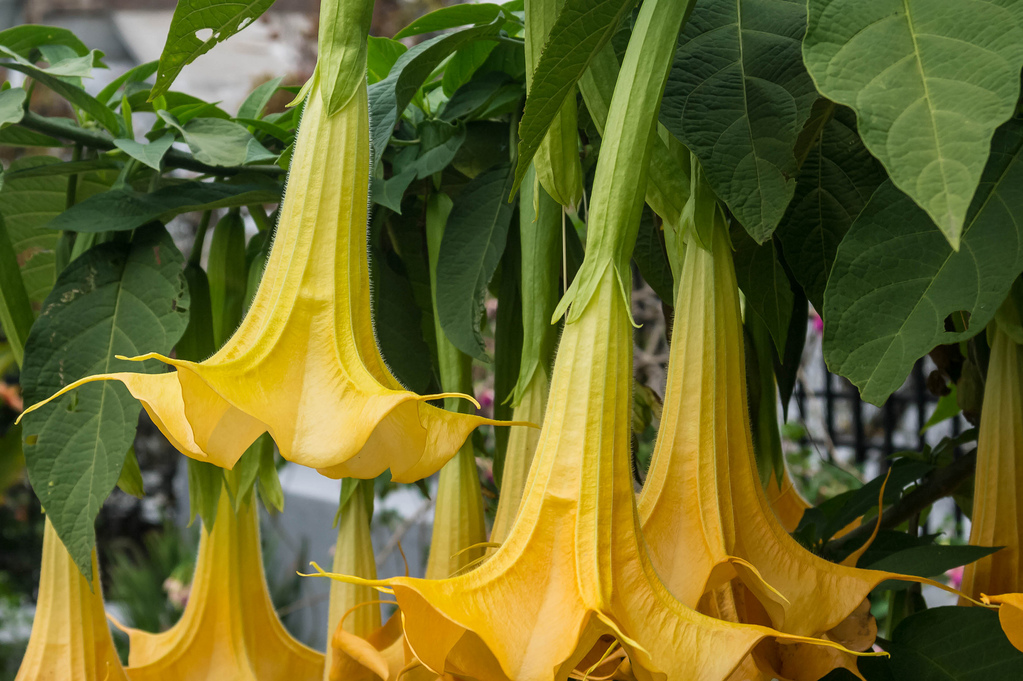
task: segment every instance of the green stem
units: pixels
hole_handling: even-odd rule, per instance
[[[197,231],[189,257],[188,264],[198,266],[200,262],[203,244],[212,216],[212,211],[208,210],[203,212]]]

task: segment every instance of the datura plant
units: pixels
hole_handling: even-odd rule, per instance
[[[701,615],[675,599],[664,587],[649,560],[638,527],[630,461],[632,344],[627,285],[619,273],[621,262],[607,254],[623,254],[627,263],[642,203],[623,201],[635,193],[636,177],[642,188],[656,106],[667,72],[667,59],[685,8],[670,0],[654,0],[641,7],[612,105],[597,172],[589,233],[591,242],[580,274],[587,272],[586,298],[576,297],[556,357],[544,423],[517,518],[505,542],[485,563],[468,573],[441,580],[402,578],[378,581],[320,572],[348,583],[376,585],[394,592],[405,621],[405,638],[414,656],[433,672],[486,680],[567,679],[602,639],[625,650],[639,679],[724,679],[759,641],[772,636],[801,641],[768,628],[727,622]]]
[[[80,572],[48,520],[45,524],[39,595],[30,638],[15,681],[127,681],[128,677],[118,657],[106,619],[104,603],[97,581],[93,587]],[[98,575],[98,567],[94,550],[93,555],[93,574]]]
[[[133,681],[180,679],[223,679],[229,681],[253,681],[269,678],[288,678],[297,681],[322,681],[325,656],[294,639],[285,629],[273,608],[264,573],[257,510],[254,500],[244,501],[236,514],[231,499],[242,490],[229,490],[225,482],[212,530],[204,526],[188,602],[179,621],[167,631],[155,634],[122,626],[129,638],[128,676]]]
[[[364,62],[350,57],[344,62],[353,72],[337,71],[338,50],[323,47],[335,39],[321,26],[321,59],[309,86],[274,241],[259,289],[243,322],[221,349],[203,362],[191,362],[148,353],[134,360],[159,359],[177,370],[161,374],[114,373],[91,376],[72,383],[54,397],[91,381],[118,380],[137,398],[170,442],[185,455],[230,469],[260,433],[269,432],[285,459],[318,469],[329,477],[375,477],[390,467],[393,480],[411,482],[432,474],[451,458],[475,427],[492,421],[478,416],[446,411],[426,403],[447,395],[418,395],[403,388],[387,368],[376,345],[371,314],[366,232],[370,170],[370,134]],[[351,21],[335,0],[324,0],[324,23],[345,34],[357,32],[355,49],[365,51],[365,27]],[[339,86],[327,78],[333,72],[352,92],[335,111],[330,108]],[[362,17],[372,1],[345,0]]]

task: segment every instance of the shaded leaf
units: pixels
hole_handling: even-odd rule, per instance
[[[162,225],[151,225],[137,232],[132,243],[108,242],[88,250],[62,272],[29,336],[21,379],[27,405],[37,403],[82,376],[119,370],[164,371],[160,363],[130,363],[114,359],[115,354],[133,356],[147,352],[169,352],[186,327],[189,298],[181,271],[182,257]],[[91,579],[91,552],[95,541],[94,520],[104,500],[116,484],[135,433],[140,406],[121,384],[110,382],[88,384],[38,411],[24,415],[23,430],[29,479],[55,529],[82,572]]]
[[[893,182],[926,210],[953,246],[957,249],[971,202],[982,176],[995,129],[1013,114],[1020,91],[1020,69],[1023,64],[1023,4],[1009,0],[809,0],[808,28],[803,49],[806,65],[824,96],[856,109],[861,137],[869,150],[883,162]]]
[[[134,229],[161,217],[170,217],[181,213],[256,204],[277,203],[280,199],[280,186],[275,183],[255,184],[236,184],[187,181],[179,184],[167,185],[153,193],[141,193],[126,187],[105,192],[78,203],[70,209],[58,215],[45,226],[50,229],[84,232],[119,231]]]
[[[161,163],[163,157],[173,144],[174,138],[170,133],[148,144],[141,144],[131,139],[117,139],[113,141],[117,147],[133,158],[157,171],[161,171]]]
[[[502,14],[502,9],[499,5],[487,3],[465,3],[442,8],[419,17],[410,24],[395,34],[394,39],[399,40],[406,37],[473,24],[489,23]]]
[[[408,49],[403,43],[385,37],[369,36],[368,41],[367,59],[368,63],[367,72],[369,83],[372,84],[386,78],[399,57]]]
[[[670,306],[674,306],[674,282],[670,265],[667,256],[659,223],[654,218],[654,214],[648,206],[644,206],[633,257],[643,278],[650,286],[662,301]]]
[[[277,77],[261,84],[253,90],[239,108],[238,113],[238,118],[242,118],[259,119],[270,100],[280,87],[283,77]]]
[[[808,298],[818,312],[823,312],[825,287],[840,242],[872,194],[885,179],[884,170],[865,148],[856,131],[854,114],[846,107],[837,107],[810,148],[798,177],[795,194],[786,214],[776,233],[795,277],[803,287]]]
[[[24,109],[27,96],[27,92],[21,88],[11,88],[0,92],[0,129],[21,121],[24,115]]]
[[[938,345],[958,342],[979,333],[993,316],[1023,268],[1023,121],[1013,121],[1001,128],[993,141],[990,159],[966,221],[960,251],[954,251],[924,211],[887,181],[875,192],[840,245],[825,294],[824,355],[830,370],[846,377],[859,388],[863,399],[879,405],[904,382],[916,360]],[[966,331],[945,331],[945,317],[962,311],[969,314]]]
[[[771,234],[783,216],[796,187],[797,160],[793,149],[818,95],[801,59],[800,42],[805,31],[806,5],[801,0],[711,0],[697,3],[682,33],[666,88],[660,115],[661,122],[699,158],[711,186],[751,236],[762,244]]]
[[[774,239],[758,245],[748,234],[737,229],[732,229],[732,239],[737,283],[744,294],[748,307],[762,320],[772,339],[776,356],[784,355],[794,302],[794,295],[786,272],[780,260]]]
[[[447,337],[460,351],[483,361],[488,361],[480,329],[486,290],[503,253],[514,208],[508,201],[512,176],[510,167],[503,165],[478,175],[459,194],[447,222],[438,258],[438,270],[446,274],[438,278],[436,296],[438,318]]]

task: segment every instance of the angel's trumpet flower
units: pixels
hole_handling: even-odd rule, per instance
[[[95,580],[92,588],[82,575],[47,518],[45,525],[39,595],[30,638],[15,681],[128,681],[115,649],[106,618],[95,551],[92,558],[92,570]]]
[[[133,681],[164,681],[168,679],[195,681],[254,681],[264,679],[288,679],[292,681],[322,681],[324,656],[293,639],[280,622],[271,602],[263,570],[256,505],[254,500],[245,501],[236,515],[226,486],[220,497],[215,522],[211,531],[204,527],[189,599],[181,619],[167,631],[155,634],[123,627],[130,640],[128,676]]]
[[[653,562],[668,588],[684,603],[696,608],[704,596],[737,576],[754,597],[746,607],[761,607],[772,626],[788,633],[814,637],[834,629],[860,608],[873,587],[886,579],[932,580],[834,564],[807,551],[792,538],[772,510],[757,474],[748,415],[743,343],[738,290],[724,222],[715,223],[709,250],[692,243],[685,249],[661,425],[650,470],[639,500],[640,517]],[[844,641],[862,650],[870,644],[858,635]]]
[[[1023,349],[995,323],[978,436],[976,472],[970,543],[987,546],[1000,546],[1004,548],[965,567],[961,591],[978,599],[982,593],[991,595],[1023,592],[1023,519],[1020,508],[1023,491]]]
[[[230,469],[259,434],[269,431],[285,459],[316,468],[330,477],[374,478],[390,466],[394,481],[411,482],[432,474],[450,458],[476,426],[493,421],[473,415],[444,411],[425,402],[441,396],[421,396],[404,389],[387,368],[376,345],[371,318],[366,234],[370,169],[370,140],[364,55],[353,94],[336,113],[328,113],[325,88],[327,63],[321,61],[308,92],[272,250],[259,289],[240,327],[219,351],[200,363],[149,354],[135,359],[157,358],[177,369],[165,374],[112,373],[87,377],[64,388],[61,393],[93,380],[118,380],[125,384],[176,448],[190,456]],[[324,0],[325,7],[337,5],[339,0]]]

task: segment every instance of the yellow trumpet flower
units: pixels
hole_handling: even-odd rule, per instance
[[[982,594],[1009,594],[1023,591],[1023,519],[1020,512],[1020,499],[1023,494],[1023,377],[1023,349],[996,324],[994,328],[978,438],[976,471],[970,544],[1006,547],[965,567],[961,589],[964,593],[977,599]]]
[[[1023,593],[1013,593],[997,596],[980,596],[985,604],[999,605],[999,619],[1003,630],[1010,642],[1018,649],[1023,651]]]
[[[704,596],[737,576],[768,619],[764,622],[793,635],[818,636],[830,630],[836,639],[860,651],[869,646],[858,626],[854,637],[838,626],[861,607],[872,588],[886,579],[931,580],[834,564],[807,551],[791,537],[772,509],[757,474],[748,417],[742,327],[734,268],[724,224],[715,224],[710,251],[695,245],[686,248],[675,314],[675,324],[661,427],[647,480],[640,496],[639,513],[654,565],[672,593],[690,607],[697,607]]]
[[[405,620],[405,638],[414,656],[432,671],[488,681],[564,681],[604,635],[612,637],[626,650],[639,679],[665,678],[704,681],[724,679],[759,641],[772,636],[805,641],[763,627],[732,623],[706,617],[676,601],[658,579],[640,537],[631,474],[630,449],[632,365],[632,328],[617,271],[609,264],[583,312],[565,328],[554,369],[547,412],[519,515],[507,539],[489,560],[470,572],[440,581],[397,577],[379,581],[326,573],[316,567],[320,574],[351,583],[391,587]]]
[[[259,434],[269,431],[285,459],[316,468],[330,477],[374,478],[390,466],[394,481],[411,482],[434,473],[452,456],[474,428],[491,420],[439,409],[424,402],[443,396],[421,396],[404,389],[388,370],[377,347],[372,327],[367,252],[367,203],[370,166],[367,90],[364,75],[350,100],[336,114],[327,115],[318,76],[314,76],[298,135],[275,239],[260,286],[243,323],[222,348],[206,361],[197,363],[150,354],[133,359],[158,359],[177,369],[161,374],[112,373],[87,377],[64,388],[58,395],[92,380],[118,380],[125,384],[176,448],[188,456],[230,469]]]
[[[770,477],[765,491],[771,507],[785,531],[791,533],[797,528],[806,510],[812,507],[795,487],[788,470],[787,466],[784,466],[780,482],[773,471]]]
[[[322,681],[325,656],[293,639],[280,622],[271,602],[263,570],[256,505],[254,500],[244,503],[236,515],[225,486],[220,498],[215,522],[211,531],[203,529],[196,568],[189,599],[181,619],[167,631],[155,634],[123,627],[130,640],[128,676],[133,681],[165,681],[170,678],[185,681],[250,681],[287,678],[291,681]]]
[[[116,652],[106,618],[95,551],[92,557],[92,568],[95,581],[92,589],[68,553],[48,519],[45,524],[39,595],[30,638],[15,681],[127,681],[127,677]]]

